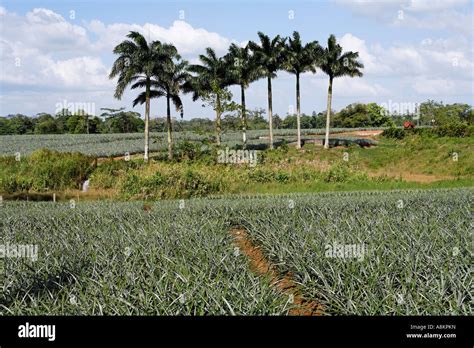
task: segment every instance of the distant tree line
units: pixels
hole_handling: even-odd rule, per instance
[[[104,108],[100,116],[88,115],[81,111],[73,113],[65,109],[54,115],[40,113],[32,117],[20,114],[0,118],[0,135],[13,134],[72,134],[123,133],[144,132],[144,122],[139,112],[127,111],[123,108],[118,109]],[[375,103],[364,104],[360,103],[351,104],[337,112],[331,110],[331,127],[340,128],[379,127],[402,126],[405,121],[410,121],[420,125],[442,125],[448,123],[461,123],[474,124],[474,111],[471,105],[462,103],[448,104],[429,100],[419,105],[419,118],[413,113],[408,112],[387,114],[389,112]],[[173,130],[178,131],[215,132],[215,121],[207,118],[194,118],[190,120],[172,118]],[[253,110],[247,110],[247,130],[268,129],[268,121],[266,117],[266,110],[262,108],[257,108]],[[317,113],[313,111],[311,115],[300,113],[300,129],[324,128],[326,121],[326,110]],[[222,118],[221,125],[223,131],[241,131],[241,116],[238,111],[224,113]],[[297,129],[297,114],[287,114],[284,118],[275,113],[273,117],[273,128],[278,129]],[[150,132],[167,132],[167,117],[158,117],[150,120]]]

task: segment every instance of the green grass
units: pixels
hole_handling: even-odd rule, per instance
[[[411,136],[399,141],[381,138],[377,146],[369,148],[354,146],[325,149],[308,143],[301,152],[290,146],[282,146],[274,150],[259,151],[257,166],[217,163],[217,148],[202,149],[198,146],[178,142],[175,161],[167,161],[161,154],[154,157],[147,164],[140,158],[100,162],[96,169],[92,158],[77,154],[68,154],[42,150],[21,158],[19,163],[12,157],[0,157],[0,194],[34,193],[43,192],[48,193],[80,188],[83,181],[89,178],[92,190],[96,192],[93,196],[100,197],[100,192],[121,199],[165,199],[197,197],[228,194],[310,192],[354,190],[469,187],[473,185],[474,171],[474,138],[440,138]]]

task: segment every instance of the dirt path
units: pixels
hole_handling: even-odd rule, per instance
[[[455,176],[443,175],[438,175],[418,174],[393,170],[392,171],[386,170],[381,171],[373,172],[368,172],[368,176],[371,177],[388,176],[392,178],[400,178],[407,182],[411,182],[427,184],[439,181],[448,180],[453,180],[457,178]]]
[[[378,140],[377,136],[381,134],[384,130],[369,130],[365,131],[357,131],[339,132],[333,133],[329,135],[336,136],[349,136],[353,137],[364,138],[374,140]]]
[[[320,304],[314,301],[304,299],[298,286],[289,274],[282,277],[278,272],[265,258],[261,250],[251,242],[246,230],[242,228],[233,228],[230,232],[235,239],[235,244],[244,255],[249,259],[251,271],[260,276],[265,276],[269,277],[272,286],[274,286],[283,294],[289,297],[293,297],[293,304],[295,308],[291,309],[289,314],[295,316],[317,316],[324,315],[324,307]]]

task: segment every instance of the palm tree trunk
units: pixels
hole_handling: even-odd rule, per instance
[[[221,109],[220,98],[219,94],[217,94],[216,99],[216,139],[217,145],[221,145]]]
[[[273,149],[273,131],[272,112],[272,91],[271,78],[272,77],[268,76],[268,107],[269,127],[269,133],[270,149]]]
[[[327,104],[327,112],[326,127],[325,142],[324,147],[325,149],[329,149],[329,138],[330,118],[331,111],[332,93],[332,89],[333,79],[331,76],[329,79],[328,93]]]
[[[298,72],[296,75],[296,96],[297,116],[297,146],[296,146],[299,150],[301,147],[301,134],[300,115],[300,77]]]
[[[167,115],[168,141],[168,158],[170,161],[173,157],[172,142],[172,124],[171,119],[170,102],[170,98],[167,92]]]
[[[242,130],[243,144],[243,148],[245,149],[247,144],[246,129],[247,122],[246,115],[246,110],[245,93],[245,89],[243,85],[241,85],[241,98],[242,118]]]
[[[147,78],[146,85],[146,99],[145,120],[145,139],[144,160],[148,162],[149,156],[149,124],[150,104],[150,80],[151,79]]]

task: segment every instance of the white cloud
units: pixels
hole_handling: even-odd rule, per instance
[[[100,59],[96,57],[91,57],[86,56],[63,60],[59,60],[51,63],[41,71],[43,76],[50,76],[53,80],[58,81],[63,85],[69,87],[76,87],[80,86],[80,88],[89,89],[97,87],[101,88],[106,87],[113,88],[113,82],[108,79],[108,71]]]
[[[435,39],[427,38],[416,44],[383,46],[379,44],[368,47],[364,41],[351,33],[347,33],[337,40],[345,51],[358,51],[360,59],[365,66],[363,70],[364,75],[363,79],[337,79],[334,86],[346,96],[379,96],[388,94],[387,86],[395,87],[399,86],[406,90],[423,95],[442,95],[446,93],[450,95],[466,95],[466,91],[472,90],[469,85],[474,79],[474,70],[473,49],[468,39],[460,37],[441,39]],[[374,77],[381,78],[385,81],[383,85],[372,82]]]
[[[449,95],[455,93],[456,89],[456,85],[454,81],[447,79],[434,79],[422,78],[415,81],[413,88],[418,94],[425,95],[443,95],[441,96]]]
[[[52,52],[79,52],[84,51],[88,47],[90,43],[87,37],[87,32],[83,27],[69,23],[60,15],[50,10],[41,8],[35,8],[24,16],[20,16],[6,11],[2,16],[2,28],[1,35],[3,39],[15,44],[33,48],[42,54],[46,54]]]
[[[449,30],[470,37],[474,36],[472,29],[474,21],[472,6],[469,6],[471,0],[333,0],[338,4],[347,8],[351,9],[354,13],[374,18],[385,23],[398,26],[428,29]]]
[[[410,0],[408,1],[400,1],[403,8],[409,11],[418,12],[434,12],[461,6],[468,4],[470,0]]]
[[[108,79],[113,47],[123,40],[130,30],[138,31],[153,40],[173,43],[184,56],[193,63],[198,62],[197,55],[204,52],[204,47],[211,47],[222,55],[234,40],[202,28],[195,28],[185,21],[175,21],[168,27],[147,23],[142,25],[121,23],[105,24],[97,19],[77,26],[52,10],[42,8],[34,9],[23,16],[12,13],[0,6],[2,25],[0,36],[0,83],[8,88],[8,95],[3,95],[0,104],[18,105],[24,93],[36,93],[41,88],[44,97],[33,96],[39,101],[28,100],[30,110],[38,109],[38,103],[67,99],[92,100],[109,105],[117,103],[128,105],[135,92],[127,93],[123,101],[118,102],[113,99],[114,82]],[[472,82],[474,78],[474,49],[469,35],[459,35],[441,38],[434,34],[418,42],[404,43],[371,43],[351,33],[346,33],[337,39],[345,51],[357,51],[364,66],[364,77],[335,79],[334,92],[338,97],[374,99],[400,93],[428,96],[458,95],[462,96],[472,94]],[[426,17],[423,8],[429,6],[428,2],[419,1],[377,0],[357,0],[349,2],[348,7],[357,7],[381,16],[389,14],[393,17],[401,7],[405,10],[405,23],[397,25],[427,26],[432,18],[447,18],[431,25],[442,30],[452,30],[457,25],[468,30],[469,12],[457,18],[457,24],[449,23],[449,19],[461,12],[452,12],[456,6],[462,6],[466,1],[432,2],[437,11],[427,10],[433,17]],[[305,76],[311,86],[319,91],[327,91],[327,78],[320,71],[314,76]],[[294,77],[283,73],[277,78],[283,88],[293,88]],[[261,81],[262,87],[248,92],[258,95],[258,100],[263,100],[261,106],[265,106],[266,90],[265,81]]]
[[[108,69],[102,61],[102,56],[106,55],[110,56],[114,46],[121,42],[131,30],[139,31],[152,40],[174,43],[181,54],[186,55],[203,52],[205,47],[212,47],[219,52],[225,51],[231,42],[229,39],[201,28],[195,28],[183,21],[176,21],[168,28],[148,23],[143,25],[118,23],[107,25],[95,20],[81,26],[69,23],[64,17],[48,9],[36,8],[22,16],[7,11],[0,7],[3,25],[0,38],[0,62],[3,68],[0,78],[0,83],[21,86],[93,90],[101,89],[110,91],[113,87],[113,82],[108,79]],[[90,39],[95,35],[95,40]]]
[[[457,11],[441,11],[439,12],[433,13],[428,16],[422,16],[407,14],[405,14],[401,17],[397,17],[393,22],[394,25],[399,26],[405,26],[424,29],[439,30],[448,30],[462,34],[467,37],[472,37],[473,33],[474,17],[473,13],[464,13]]]
[[[333,86],[333,92],[338,98],[355,97],[370,98],[381,97],[390,94],[389,90],[377,83],[370,82],[366,79],[355,77],[356,78],[345,77],[334,79]],[[318,77],[313,77],[309,82],[318,90],[326,91],[328,86],[328,82],[326,78]]]
[[[206,47],[213,47],[217,52],[222,52],[226,50],[232,41],[214,32],[210,32],[201,28],[194,28],[188,23],[177,19],[169,28],[167,28],[154,24],[147,23],[143,25],[118,23],[107,25],[99,21],[92,21],[86,25],[90,31],[98,36],[98,40],[94,43],[94,47],[99,50],[112,50],[114,46],[121,42],[130,31],[138,31],[151,40],[159,40],[163,42],[171,43],[175,45],[179,52],[185,55],[190,54],[202,53]]]
[[[352,10],[362,14],[371,15],[381,15],[395,9],[399,9],[414,12],[436,12],[441,10],[450,9],[466,5],[471,0],[333,0],[338,4],[351,8]]]
[[[366,44],[365,41],[357,37],[350,33],[346,33],[345,35],[337,39],[339,43],[343,48],[344,51],[349,51],[358,52],[360,60],[364,65],[364,74],[374,74],[387,73],[387,69],[383,62],[379,62],[377,57],[369,52],[369,49]]]

